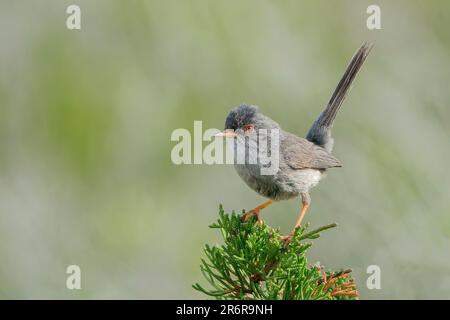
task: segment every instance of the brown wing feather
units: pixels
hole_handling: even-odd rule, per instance
[[[320,169],[325,169],[333,167],[342,167],[340,161],[330,154],[323,148],[303,138],[298,137],[290,133],[286,133],[285,137],[281,142],[281,149],[284,150],[284,159],[291,168],[296,169],[303,169],[307,168]]]

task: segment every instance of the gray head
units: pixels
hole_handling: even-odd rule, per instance
[[[279,125],[274,121],[260,112],[258,106],[243,104],[231,110],[228,115],[225,122],[225,130],[232,130],[239,134],[243,132],[248,132],[249,130],[268,129],[279,129]]]
[[[239,174],[264,175],[272,175],[277,172],[279,161],[279,141],[282,131],[277,123],[260,112],[257,106],[252,105],[242,104],[229,112],[225,122],[225,131],[216,135],[228,138],[233,138],[233,140],[229,139],[226,141],[234,152],[235,160],[234,164]],[[274,167],[277,170],[273,171]]]

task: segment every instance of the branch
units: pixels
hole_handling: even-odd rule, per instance
[[[201,271],[211,288],[206,289],[196,282],[193,288],[207,295],[220,299],[286,299],[290,300],[307,299],[323,299],[327,300],[344,299],[355,299],[359,296],[354,281],[350,276],[351,270],[342,270],[337,272],[323,271],[323,267],[308,265],[306,254],[312,244],[304,241],[318,238],[321,232],[336,227],[336,224],[330,224],[308,232],[308,225],[297,229],[289,245],[285,248],[284,243],[280,238],[279,229],[274,229],[266,225],[259,226],[254,218],[246,222],[242,222],[239,216],[233,212],[227,215],[220,205],[219,212],[219,220],[209,228],[220,229],[225,244],[212,246],[205,245],[204,251],[207,258],[201,260]]]

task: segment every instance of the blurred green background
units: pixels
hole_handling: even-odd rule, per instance
[[[202,279],[199,267],[203,244],[221,241],[218,233],[206,227],[216,220],[219,202],[228,210],[250,209],[264,200],[242,182],[231,166],[175,165],[170,161],[171,133],[176,128],[192,129],[194,120],[202,120],[204,128],[222,128],[229,109],[243,102],[255,104],[289,131],[303,135],[327,102],[354,51],[367,39],[376,44],[338,116],[333,133],[336,141],[334,153],[345,166],[334,170],[312,193],[312,206],[305,219],[316,227],[336,221],[339,227],[322,235],[309,254],[311,263],[318,261],[333,269],[352,267],[363,299],[392,298],[450,298],[450,175],[448,171],[450,130],[449,1],[376,1],[382,11],[382,30],[368,31],[366,8],[374,1],[81,1],[12,1],[0,0],[0,298],[205,298],[191,288],[191,284]],[[274,204],[262,213],[266,222],[288,232],[296,220],[299,199]],[[82,8],[82,30],[66,29],[66,7],[74,2]],[[82,269],[82,290],[66,290],[66,268],[75,263]],[[366,267],[373,264],[381,266],[381,290],[366,289]]]

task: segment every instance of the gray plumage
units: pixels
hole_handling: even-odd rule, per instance
[[[324,147],[327,151],[331,152],[333,147],[333,140],[331,136],[331,129],[335,118],[350,88],[352,83],[373,46],[367,42],[365,42],[352,58],[345,72],[330,99],[325,109],[311,127],[307,134],[306,139],[320,146]]]
[[[301,194],[303,199],[309,203],[308,191],[318,183],[326,170],[333,167],[341,167],[341,162],[331,154],[333,143],[331,132],[332,124],[355,77],[371,49],[371,45],[365,42],[353,57],[338,85],[325,108],[308,132],[306,139],[282,130],[278,123],[261,113],[256,106],[244,104],[231,110],[225,121],[225,129],[234,131],[238,134],[234,142],[234,148],[239,144],[247,146],[246,152],[256,152],[256,149],[248,148],[248,145],[254,145],[258,143],[258,129],[265,129],[270,130],[275,129],[279,130],[280,143],[279,148],[279,169],[274,175],[261,175],[261,164],[235,164],[235,168],[240,177],[245,181],[248,186],[261,195],[272,200],[282,200],[292,198]],[[255,130],[255,134],[246,134],[245,129],[250,124]]]
[[[341,166],[340,162],[323,148],[305,139],[283,130],[278,123],[261,113],[256,106],[244,104],[232,110],[227,118],[225,129],[234,131],[241,135],[243,134],[242,127],[248,124],[252,124],[255,130],[254,134],[244,136],[238,136],[232,145],[237,154],[239,147],[247,153],[256,153],[258,150],[252,148],[251,145],[256,145],[261,137],[258,133],[258,129],[266,129],[270,130],[275,129],[279,130],[279,169],[274,175],[261,175],[261,164],[253,164],[247,163],[234,165],[237,172],[250,188],[263,196],[273,200],[283,200],[292,198],[297,196],[303,192],[307,192],[320,181],[323,172],[327,169],[333,167]]]

